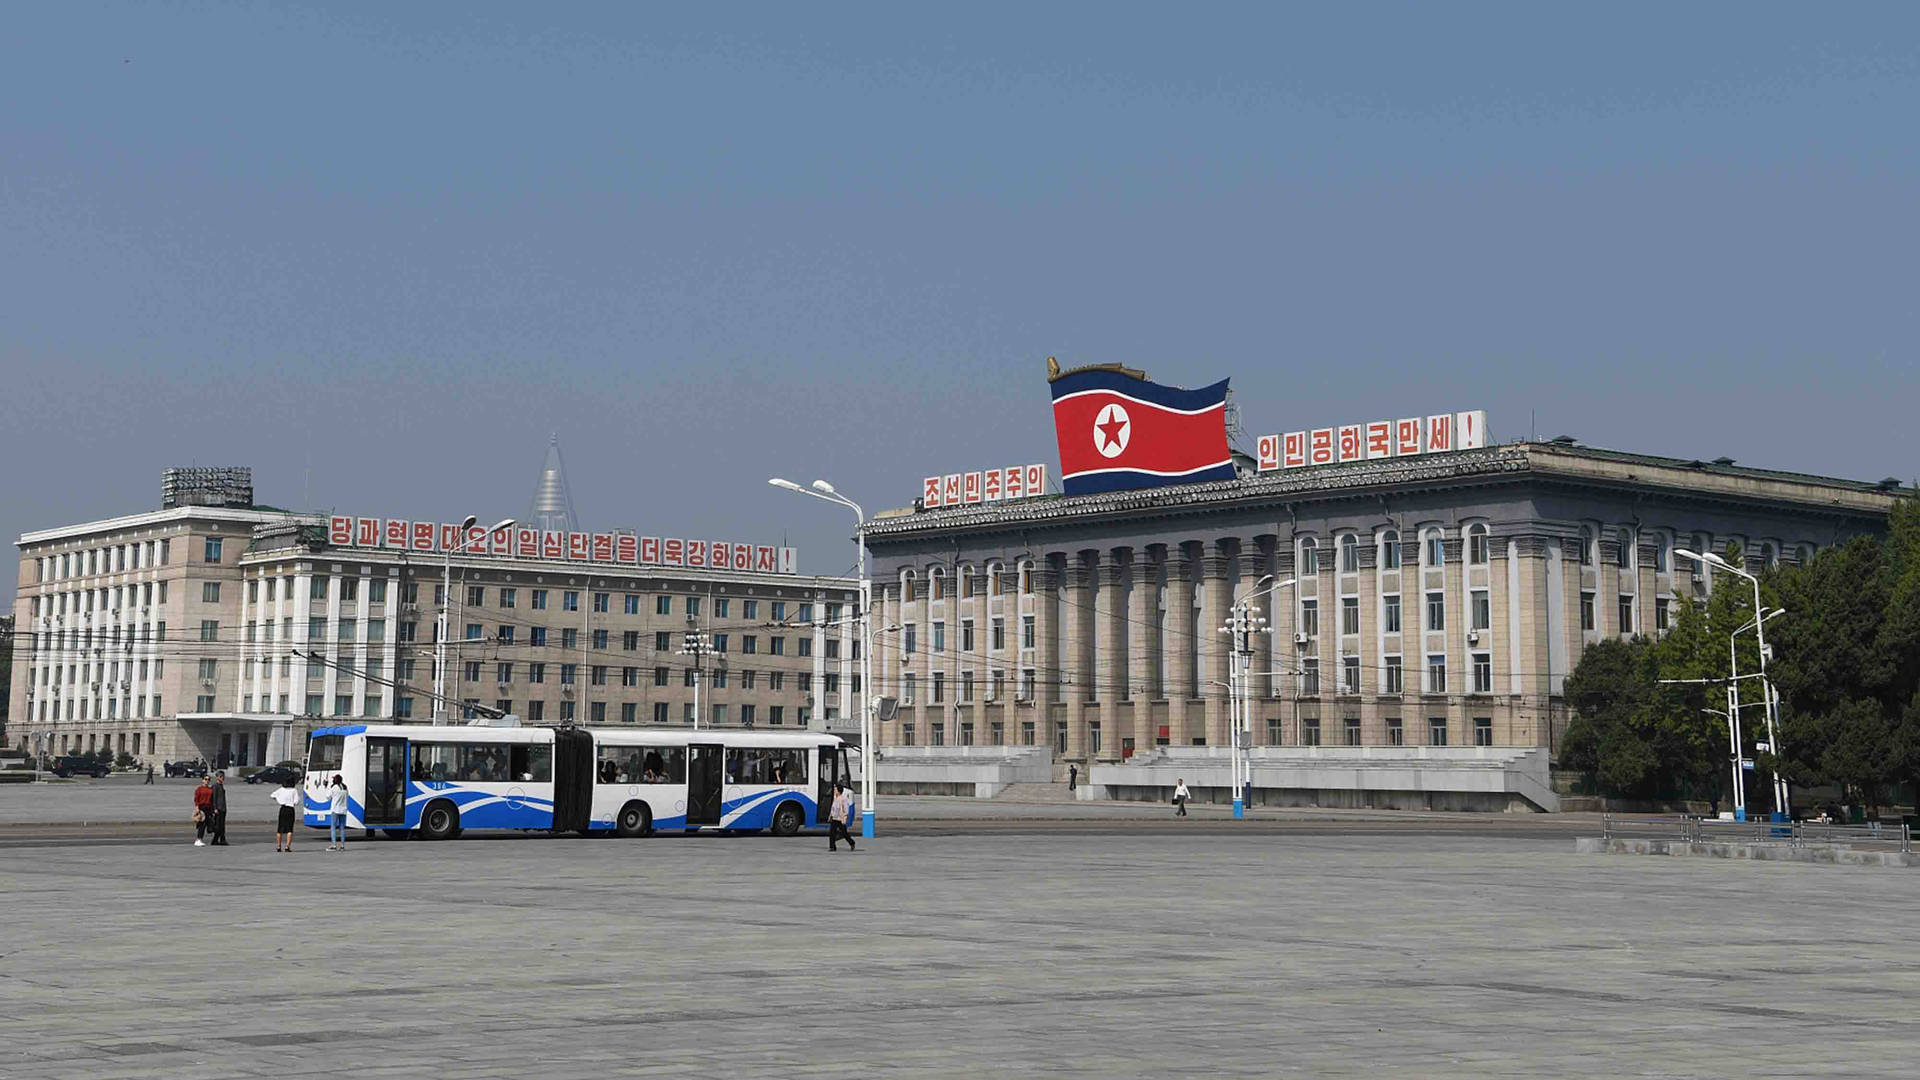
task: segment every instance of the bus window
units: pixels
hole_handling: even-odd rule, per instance
[[[767,758],[767,783],[781,785],[805,785],[807,781],[807,754],[804,749],[772,749],[765,751]]]
[[[685,749],[680,747],[603,746],[600,750],[600,782],[616,784],[677,784],[685,782]]]
[[[435,743],[416,742],[412,745],[415,779],[443,782],[453,779],[455,764],[455,747],[449,744]]]
[[[344,736],[338,735],[314,736],[311,740],[308,773],[330,773],[340,770],[343,764],[344,746]]]
[[[544,744],[529,745],[514,745],[510,747],[509,775],[514,781],[545,783],[552,781],[552,747]]]

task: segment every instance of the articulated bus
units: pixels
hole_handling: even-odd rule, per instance
[[[393,837],[452,838],[468,828],[538,830],[640,836],[658,831],[767,830],[779,835],[826,829],[834,782],[848,783],[847,749],[835,735],[702,730],[657,731],[590,728],[381,725],[344,725],[316,729],[311,738],[306,776],[304,825],[327,828],[330,779],[341,775],[349,792],[348,828],[383,831]]]

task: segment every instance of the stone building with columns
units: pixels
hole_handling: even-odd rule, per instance
[[[1556,748],[1569,720],[1560,693],[1584,647],[1608,637],[1664,633],[1676,608],[1716,586],[1675,549],[1738,550],[1751,567],[1797,562],[1856,533],[1882,531],[1900,487],[1589,448],[1555,440],[1240,476],[1236,480],[1085,496],[889,511],[870,521],[865,534],[875,565],[875,682],[902,703],[898,720],[882,726],[882,744],[925,746],[1045,746],[1062,762],[1116,765],[1178,748],[1227,745],[1230,726],[1228,609],[1243,597],[1270,631],[1251,638],[1252,743],[1305,750],[1379,747]]]

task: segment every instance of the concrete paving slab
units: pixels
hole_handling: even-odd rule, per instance
[[[46,847],[0,853],[12,933],[0,965],[0,1015],[11,1017],[9,1077],[172,1077],[338,1073],[471,1076],[1278,1075],[1562,1076],[1905,1075],[1919,1046],[1920,946],[1904,928],[1906,877],[1881,871],[1713,860],[1595,859],[1563,842],[1439,836],[1341,837],[1141,834],[887,837],[832,856],[816,838],[515,839],[442,843],[368,841],[341,853],[159,845]],[[1820,914],[1767,927],[1764,910]]]

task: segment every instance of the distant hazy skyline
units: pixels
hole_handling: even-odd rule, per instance
[[[0,63],[0,408],[9,459],[0,523],[4,535],[157,507],[165,464],[251,464],[261,502],[366,515],[452,520],[525,514],[551,432],[560,433],[579,516],[593,528],[792,542],[810,573],[850,569],[849,521],[832,507],[767,488],[767,476],[826,477],[873,510],[909,503],[926,474],[1055,458],[1043,364],[1120,361],[1186,386],[1230,376],[1248,433],[1485,407],[1495,439],[1567,433],[1593,445],[1869,479],[1920,472],[1914,427],[1920,15],[1914,5],[856,5],[148,4],[10,4]]]

